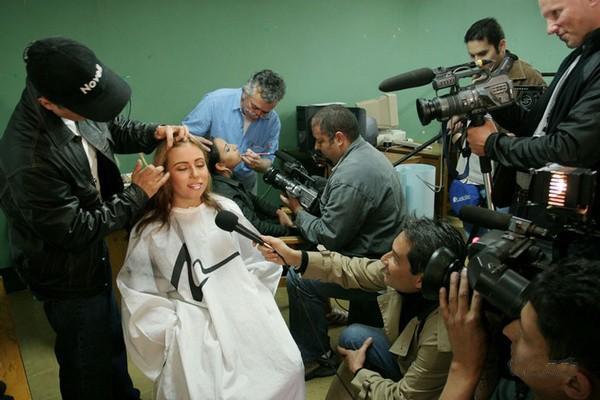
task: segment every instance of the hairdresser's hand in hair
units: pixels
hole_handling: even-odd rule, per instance
[[[487,340],[486,333],[482,324],[481,313],[481,298],[478,292],[474,291],[473,296],[469,299],[469,288],[466,267],[461,272],[459,284],[459,276],[457,272],[452,272],[449,292],[444,288],[440,289],[439,297],[440,311],[447,329],[450,342],[452,346],[453,357],[447,381],[439,400],[453,400],[472,399],[484,365],[487,347]]]
[[[186,139],[189,135],[189,131],[186,125],[159,125],[155,132],[155,138],[158,140],[166,140],[167,144],[167,148],[171,148],[174,142],[180,141]]]
[[[138,160],[132,173],[131,180],[132,184],[139,186],[146,194],[150,198],[154,196],[161,186],[163,186],[168,180],[170,175],[167,171],[165,174],[163,166],[157,167],[151,164],[143,168],[142,167],[142,162]]]
[[[360,348],[356,350],[352,350],[337,346],[337,351],[343,358],[351,372],[354,374],[360,369],[363,368],[365,362],[367,349],[372,343],[373,339],[369,336],[363,343]]]
[[[293,197],[289,197],[284,195],[280,195],[280,199],[285,206],[286,206],[295,214],[302,210],[302,207],[298,199],[297,199]]]
[[[269,236],[260,235],[261,239],[269,245],[270,247],[258,245],[257,248],[266,260],[281,265],[285,265],[300,266],[301,262],[301,251],[292,249],[285,244],[281,239]]]

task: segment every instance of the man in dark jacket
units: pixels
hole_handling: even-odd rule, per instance
[[[503,111],[493,114],[501,126],[515,133],[518,137],[498,131],[492,120],[481,126],[468,128],[468,139],[474,154],[489,156],[503,165],[526,171],[531,168],[538,168],[550,163],[556,163],[561,165],[597,169],[600,165],[600,119],[597,114],[600,106],[600,4],[596,1],[562,0],[539,0],[540,10],[546,21],[548,34],[555,34],[570,48],[574,49],[561,64],[554,79],[545,93],[529,112],[515,110]],[[529,183],[523,175],[517,182],[525,189]]]
[[[57,37],[34,41],[24,52],[27,74],[26,86],[0,141],[0,205],[8,220],[11,256],[19,272],[37,298],[43,301],[45,313],[56,335],[55,352],[60,368],[60,386],[63,399],[138,399],[139,395],[128,374],[119,317],[111,287],[111,272],[104,236],[132,224],[147,202],[168,179],[170,175],[160,167],[150,166],[142,169],[139,161],[132,174],[132,184],[125,189],[113,153],[151,152],[160,140],[166,139],[171,143],[188,135],[186,127],[149,125],[125,120],[116,117],[129,100],[131,92],[127,83],[101,62],[88,47],[69,39]]]

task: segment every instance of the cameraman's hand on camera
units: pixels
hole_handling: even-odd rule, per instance
[[[150,198],[154,196],[161,186],[163,186],[168,180],[170,176],[168,172],[164,172],[164,168],[161,166],[155,166],[152,164],[142,168],[142,161],[138,159],[131,176],[131,183],[140,187],[146,194]]]
[[[486,119],[484,124],[480,126],[476,126],[470,125],[467,130],[468,134],[467,139],[472,152],[479,156],[485,156],[485,144],[488,137],[493,133],[497,133],[498,129],[492,119]]]
[[[456,143],[461,137],[463,135],[466,124],[466,121],[464,116],[455,115],[450,118],[447,122],[446,128],[448,133],[451,137],[452,143]]]
[[[285,226],[291,227],[295,227],[295,225],[290,217],[283,209],[280,208],[276,210],[276,214],[278,218],[280,225]]]
[[[280,194],[280,199],[284,205],[288,207],[294,214],[297,214],[302,208],[301,204],[300,204],[299,200],[293,197],[289,197],[282,194],[281,196]]]
[[[269,236],[265,236],[261,235],[260,238],[269,246],[257,245],[257,248],[266,260],[281,265],[300,266],[302,254],[300,250],[294,250],[287,246],[281,239]]]
[[[263,173],[271,166],[272,162],[270,159],[262,158],[256,153],[250,149],[247,149],[245,153],[241,155],[242,161],[250,168],[259,172]]]
[[[459,132],[463,129],[464,125],[464,117],[456,115],[450,118],[447,122],[447,123],[446,127],[448,132],[452,134]]]
[[[350,371],[354,374],[360,369],[363,368],[365,362],[367,349],[372,343],[373,339],[369,336],[363,343],[360,348],[356,350],[352,350],[337,346],[337,350],[340,356],[344,358],[344,361],[347,365]]]
[[[469,287],[466,267],[460,273],[460,284],[458,272],[453,272],[451,276],[449,292],[444,288],[440,289],[439,297],[440,311],[447,329],[450,342],[452,346],[453,356],[447,382],[439,400],[449,400],[472,399],[476,387],[484,365],[487,348],[487,336],[482,324],[481,297],[476,290],[470,299],[469,294]]]

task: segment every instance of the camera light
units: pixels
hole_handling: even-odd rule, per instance
[[[559,207],[565,207],[567,197],[568,179],[567,175],[564,172],[558,171],[551,173],[548,191],[548,205]]]
[[[529,198],[530,202],[547,206],[550,211],[557,211],[566,212],[583,216],[588,215],[592,204],[595,190],[596,180],[596,172],[586,169],[567,167],[554,164],[535,171],[532,177],[532,182],[530,188]]]

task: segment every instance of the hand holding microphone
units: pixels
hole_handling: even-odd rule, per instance
[[[281,265],[292,265],[299,266],[301,262],[301,251],[292,249],[284,243],[281,239],[269,236],[261,236],[265,243],[265,245],[260,245],[257,247],[266,260]]]
[[[231,212],[226,210],[222,210],[217,213],[215,220],[216,225],[221,229],[230,232],[234,231],[260,245],[266,248],[271,248],[274,253],[279,257],[284,264],[282,264],[278,261],[268,260],[283,265],[289,265],[284,257],[273,247],[257,234],[239,223],[238,216]],[[281,245],[277,244],[279,248],[291,250],[281,240]],[[265,236],[264,238],[276,239]]]

